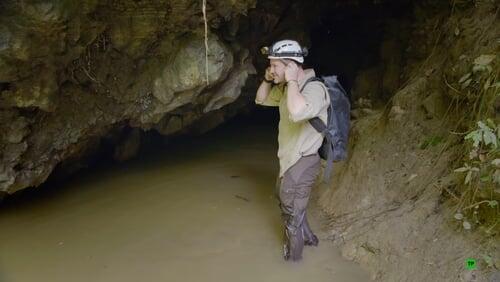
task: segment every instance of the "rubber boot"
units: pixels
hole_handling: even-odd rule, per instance
[[[284,244],[289,254],[288,257],[284,257],[286,261],[287,260],[290,259],[293,261],[298,261],[302,259],[302,253],[304,244],[304,240],[302,234],[301,228],[300,227],[298,228],[294,226],[287,226],[285,231],[286,237],[285,243]]]
[[[304,219],[302,226],[303,236],[304,240],[304,244],[308,246],[318,246],[319,242],[318,238],[315,235],[312,231],[308,223],[307,217],[305,214]]]

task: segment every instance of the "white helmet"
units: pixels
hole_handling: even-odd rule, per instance
[[[262,53],[268,55],[268,59],[291,59],[296,61],[302,64],[304,61],[304,56],[307,56],[308,52],[307,48],[302,48],[297,41],[291,40],[282,40],[272,44],[271,48],[267,47],[263,47],[261,50]]]

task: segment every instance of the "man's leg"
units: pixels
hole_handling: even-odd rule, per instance
[[[304,242],[303,229],[305,214],[311,190],[314,184],[320,168],[319,155],[314,155],[303,157],[284,174],[280,187],[280,205],[285,227],[285,232],[284,255],[285,259],[292,258],[292,260],[297,260],[301,259]],[[306,229],[310,231],[308,224]],[[309,236],[312,232],[306,234]]]
[[[307,217],[307,213],[306,213],[303,221],[302,228],[304,240],[304,244],[310,246],[317,246],[319,242],[318,238],[315,235],[312,231],[308,223]]]

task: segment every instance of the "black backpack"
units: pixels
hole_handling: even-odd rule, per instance
[[[324,136],[323,142],[318,151],[320,157],[326,161],[326,168],[324,174],[324,182],[327,183],[329,181],[334,161],[346,160],[347,156],[348,139],[350,126],[350,102],[346,92],[339,82],[336,76],[324,76],[320,78],[316,77],[312,77],[307,80],[301,90],[302,91],[309,82],[318,81],[322,82],[327,88],[330,99],[330,104],[327,111],[327,122],[326,126],[319,117],[315,117],[309,120],[310,124],[320,133]]]

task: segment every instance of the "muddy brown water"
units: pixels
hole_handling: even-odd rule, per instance
[[[203,136],[152,149],[131,161],[111,166],[99,166],[78,174],[56,188],[41,187],[49,191],[29,196],[25,199],[9,201],[0,208],[0,281],[7,282],[129,281],[344,281],[369,281],[368,274],[357,265],[343,259],[321,229],[316,211],[308,218],[321,239],[319,247],[305,247],[303,262],[297,263],[284,262],[281,256],[281,227],[279,211],[273,190],[278,167],[276,156],[276,122],[253,123],[248,118],[232,122]]]

